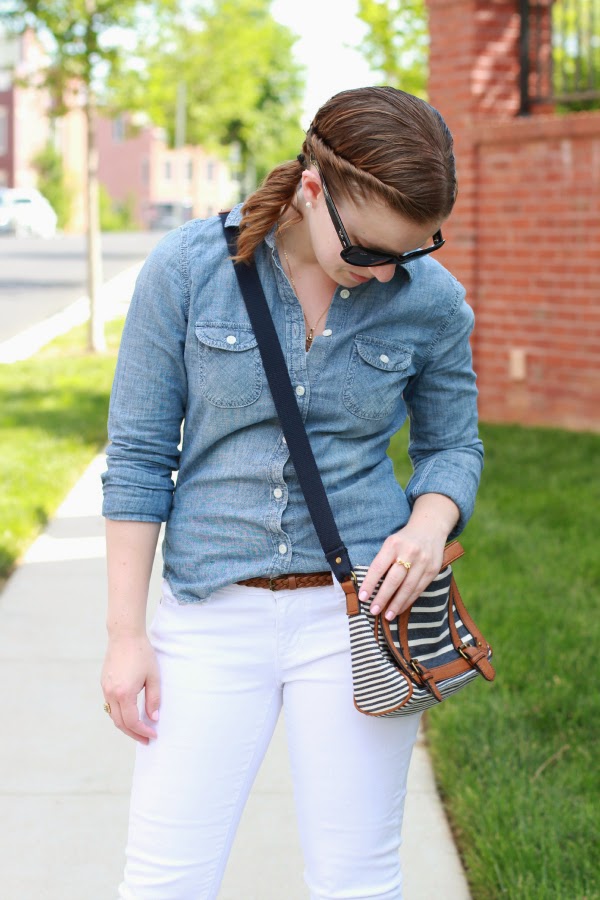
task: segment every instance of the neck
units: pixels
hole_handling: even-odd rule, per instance
[[[301,221],[295,221],[284,230],[283,238],[287,252],[297,267],[319,265],[313,249],[306,213],[303,209],[304,203],[301,191],[296,196],[296,203],[302,217]],[[280,224],[283,225],[297,216],[296,211],[290,206],[280,219]]]
[[[302,220],[293,222],[296,212],[293,208],[288,209],[280,219],[281,224],[293,220],[291,224],[284,230],[281,240],[280,249],[283,245],[288,256],[288,266],[293,272],[293,276],[296,283],[296,291],[304,307],[313,305],[313,300],[321,305],[324,298],[330,301],[338,283],[331,279],[322,268],[315,254],[308,224],[308,216],[309,210],[305,210],[302,192],[298,192],[296,201]]]

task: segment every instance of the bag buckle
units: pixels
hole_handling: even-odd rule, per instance
[[[410,659],[410,665],[418,675],[422,678],[423,676],[423,670],[421,665],[418,659]]]
[[[418,659],[410,659],[410,665],[416,673],[421,683],[435,698],[439,703],[443,699],[436,684],[435,679],[431,671],[422,666]]]
[[[470,658],[466,652],[465,653],[466,648],[472,648],[472,645],[466,644],[463,641],[459,646],[455,647],[459,654],[468,662],[470,662]]]
[[[455,648],[463,658],[468,661],[472,662],[472,658],[465,650],[477,650],[477,648],[482,648],[483,646],[481,641],[477,640],[474,644],[470,644],[462,643]]]

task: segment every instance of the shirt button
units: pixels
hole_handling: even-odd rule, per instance
[[[286,554],[288,549],[286,544],[285,543],[281,543],[278,548],[281,555],[285,555]]]
[[[301,385],[296,386],[296,393],[299,397],[304,396],[305,392],[305,388]]]
[[[340,293],[340,295],[343,299],[347,299],[350,295],[350,291],[347,289],[342,289]]]
[[[285,437],[282,437],[282,443],[285,445],[287,445],[287,441]]]
[[[283,491],[279,488],[275,488],[273,492],[274,496],[276,499],[280,499],[283,495]]]
[[[332,329],[326,329],[323,331],[323,335],[326,336],[331,336],[332,334]]]
[[[235,344],[237,341],[236,337],[232,335],[230,335],[226,337],[226,342],[231,345]]]
[[[389,362],[389,358],[387,355],[383,354],[379,357],[381,362],[386,364]]]

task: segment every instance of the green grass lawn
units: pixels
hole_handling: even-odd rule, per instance
[[[0,580],[6,578],[21,554],[55,510],[88,463],[106,442],[106,418],[118,344],[123,322],[118,321],[107,324],[108,352],[94,356],[86,353],[86,325],[60,338],[29,360],[0,367],[0,469],[4,475],[0,495]]]
[[[487,425],[481,429],[486,448],[486,463],[475,515],[461,538],[467,553],[454,567],[466,604],[494,648],[497,679],[491,686],[481,680],[427,715],[428,736],[438,779],[476,900],[508,897],[517,900],[595,900],[599,899],[600,805],[598,649],[600,632],[599,478],[600,436],[551,430]],[[5,576],[105,440],[108,403],[122,321],[108,325],[109,352],[95,357],[85,354],[85,328],[75,330],[29,361],[0,367],[0,464],[4,476],[0,500],[0,577]],[[408,477],[405,430],[394,441],[391,452],[402,484]]]
[[[476,511],[461,539],[467,553],[453,568],[469,610],[493,647],[497,674],[495,683],[478,682],[427,715],[427,730],[438,782],[449,812],[475,900],[507,897],[516,900],[591,900],[600,896],[600,702],[598,653],[600,646],[600,479],[600,435],[484,424],[480,430],[486,447],[486,461]],[[391,450],[394,460],[403,458],[406,438],[402,433]],[[401,481],[405,483],[407,471],[405,463],[396,467]]]

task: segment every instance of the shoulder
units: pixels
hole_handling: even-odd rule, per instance
[[[184,250],[184,254],[192,281],[202,280],[207,276],[213,277],[217,270],[224,268],[228,272],[227,266],[232,269],[229,259],[229,254],[221,219],[219,214],[205,219],[193,219],[180,228]],[[231,210],[227,219],[227,224],[237,225],[239,221],[239,212],[241,205]]]
[[[465,290],[463,286],[450,271],[430,255],[414,261],[405,267],[409,275],[410,288],[425,308],[431,307],[443,315],[456,311],[464,304],[468,305],[465,300]]]
[[[427,256],[406,265],[409,277],[406,281],[404,293],[413,314],[422,326],[428,330],[443,331],[452,325],[462,328],[472,328],[474,321],[474,314],[472,308],[467,302],[465,289],[452,273],[431,256]]]
[[[148,256],[148,260],[154,263],[180,265],[187,265],[191,257],[205,263],[213,257],[219,258],[227,254],[227,249],[220,217],[216,215],[205,219],[197,218],[191,220],[166,234],[161,238]],[[235,209],[230,212],[229,220],[234,217]]]

